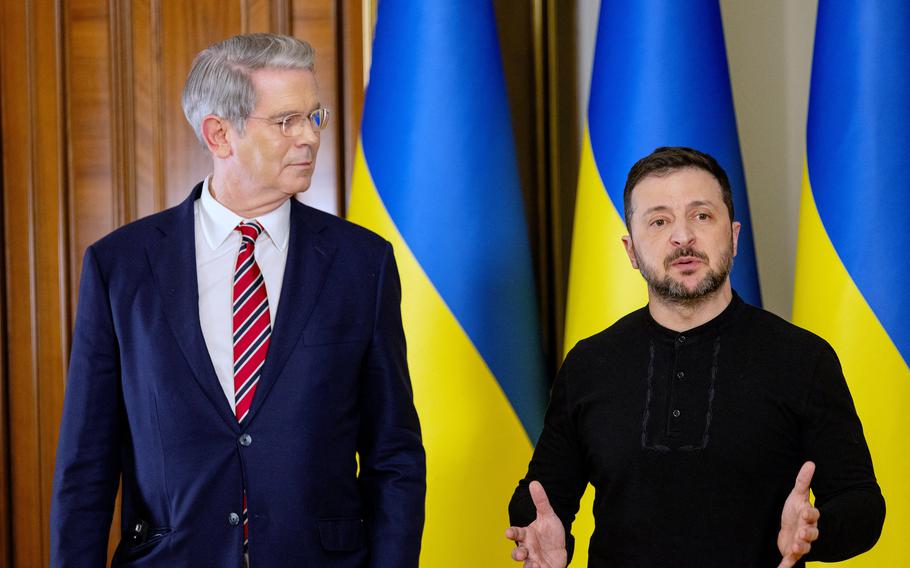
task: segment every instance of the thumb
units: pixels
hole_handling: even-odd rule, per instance
[[[529,491],[537,511],[538,515],[546,515],[555,514],[544,489],[542,485],[537,481],[532,481],[529,486]]]
[[[812,461],[807,461],[802,466],[797,476],[792,493],[793,494],[808,496],[809,490],[815,469],[815,465]]]

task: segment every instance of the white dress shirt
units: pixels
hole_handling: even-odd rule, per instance
[[[234,402],[232,304],[233,276],[242,236],[235,229],[241,221],[250,221],[254,219],[244,219],[217,201],[209,191],[210,175],[203,184],[201,199],[196,200],[194,212],[196,264],[199,299],[199,314],[203,336],[218,379],[233,411]],[[255,244],[255,257],[264,278],[272,327],[275,321],[287,256],[291,204],[286,200],[280,207],[256,219],[265,228]]]

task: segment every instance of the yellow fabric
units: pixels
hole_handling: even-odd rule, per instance
[[[503,536],[509,525],[507,509],[510,497],[526,469],[533,448],[518,418],[488,367],[419,264],[390,217],[372,180],[362,149],[358,146],[355,158],[349,219],[383,236],[393,244],[402,282],[402,317],[408,348],[408,362],[427,455],[427,494],[426,517],[420,566],[430,568],[470,566],[486,567],[515,565],[509,557],[513,544]]]
[[[793,322],[828,340],[838,354],[870,447],[876,474],[886,501],[886,519],[881,539],[871,552],[836,565],[855,567],[888,568],[910,567],[910,451],[910,421],[907,416],[910,405],[910,371],[843,265],[821,222],[812,193],[808,173],[804,168],[796,265]],[[896,243],[899,251],[904,243]],[[868,246],[883,246],[871,242]],[[820,567],[832,564],[812,564]]]
[[[620,238],[627,233],[622,212],[617,210],[607,194],[595,163],[587,127],[583,137],[569,273],[565,331],[565,349],[566,353],[580,340],[595,334],[611,325],[621,317],[647,304],[647,286],[637,270],[632,268]],[[576,548],[572,566],[587,566],[589,541],[594,528],[593,509],[594,489],[589,485],[581,504],[572,532],[576,539]]]

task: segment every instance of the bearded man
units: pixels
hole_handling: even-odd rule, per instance
[[[727,174],[711,156],[686,147],[662,148],[637,162],[630,170],[624,192],[625,220],[629,234],[622,239],[632,265],[647,281],[649,303],[600,333],[578,343],[568,355],[553,386],[545,426],[529,466],[510,503],[511,526],[505,535],[517,544],[511,556],[529,568],[562,568],[571,560],[573,544],[570,528],[587,483],[595,487],[594,517],[597,524],[590,542],[589,567],[659,567],[803,566],[806,560],[839,561],[867,551],[878,540],[886,511],[862,428],[835,352],[824,340],[767,312],[744,303],[732,289],[729,277],[741,224],[734,221],[733,200]]]

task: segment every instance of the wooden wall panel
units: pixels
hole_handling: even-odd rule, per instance
[[[132,133],[133,137],[135,194],[134,200],[137,217],[143,217],[165,208],[163,127],[164,121],[164,103],[162,89],[161,51],[162,47],[160,4],[158,0],[133,0],[131,13],[132,51]]]
[[[198,143],[192,130],[184,118],[181,103],[182,88],[194,56],[207,45],[241,32],[241,16],[240,3],[211,0],[188,2],[181,0],[160,0],[161,9],[162,77],[162,89],[160,95],[163,101],[162,125],[166,168],[164,181],[166,206],[172,206],[186,198],[194,185],[211,172],[210,160]]]
[[[342,171],[344,164],[342,133],[343,110],[339,94],[339,61],[337,44],[340,25],[338,7],[335,2],[313,2],[297,0],[292,5],[291,32],[293,36],[309,42],[316,51],[316,74],[319,87],[321,103],[330,108],[332,114],[328,127],[321,135],[321,143],[311,187],[301,196],[301,200],[315,207],[337,214],[341,214],[344,195],[344,177]]]
[[[0,327],[0,567],[11,566],[10,549],[10,519],[11,519],[9,481],[9,442],[7,392],[8,380],[8,366],[6,320],[6,278],[0,278],[0,322],[4,323]],[[0,102],[0,197],[4,190],[3,146],[2,126],[3,118],[3,106]],[[3,218],[3,199],[0,199],[0,251],[6,250]],[[0,39],[0,94],[3,94],[4,77],[3,70],[3,43]],[[5,274],[5,255],[0,254],[0,274]],[[0,5],[0,19],[5,18],[4,9]],[[0,23],[0,36],[3,32],[3,25]]]
[[[14,566],[39,566],[48,564],[48,533],[49,501],[59,417],[62,406],[63,380],[68,339],[68,276],[65,250],[64,151],[63,127],[60,119],[62,104],[62,70],[60,56],[58,7],[53,1],[33,4],[8,3],[4,6],[2,35],[3,71],[4,224],[6,265],[8,374],[10,450],[11,518],[11,559]]]
[[[92,0],[72,0],[67,3],[64,19],[66,43],[65,49],[67,84],[67,101],[65,115],[70,143],[69,154],[69,184],[70,256],[73,260],[72,267],[73,281],[78,282],[82,256],[86,247],[127,220],[120,180],[115,181],[113,140],[115,116],[112,107],[113,98],[110,21],[109,4]],[[75,306],[75,285],[73,295]]]
[[[7,320],[9,422],[11,459],[9,478],[12,493],[10,503],[12,539],[18,543],[12,556],[15,565],[25,562],[29,565],[39,565],[42,544],[40,510],[40,463],[36,437],[38,432],[33,335],[33,288],[31,218],[31,196],[33,184],[31,121],[33,116],[31,79],[32,57],[32,23],[25,5],[4,2],[2,24],[3,59],[0,68],[3,72],[2,121],[4,148],[4,214]],[[20,546],[26,550],[19,553]]]
[[[34,12],[36,36],[34,42],[35,64],[33,77],[37,78],[35,85],[33,132],[36,161],[33,205],[35,325],[33,329],[36,358],[38,423],[40,509],[42,544],[41,555],[44,566],[49,563],[49,535],[50,501],[58,433],[59,418],[62,412],[70,336],[70,326],[68,301],[70,288],[68,268],[65,175],[65,130],[60,118],[64,104],[61,32],[58,3],[54,2],[37,3]]]
[[[339,198],[342,214],[346,214],[349,200],[353,167],[353,159],[359,139],[365,88],[369,70],[365,67],[364,54],[364,42],[370,45],[372,38],[372,20],[368,17],[366,21],[369,29],[364,30],[364,0],[343,0],[341,4],[341,35],[339,44],[340,70],[340,107],[337,113],[338,122],[343,125],[341,146],[344,156],[343,170],[344,176],[341,186],[343,193]]]

